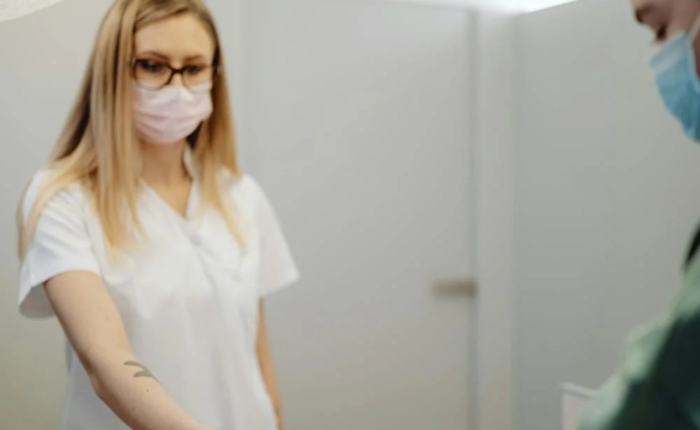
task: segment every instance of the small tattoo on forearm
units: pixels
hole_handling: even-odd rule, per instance
[[[147,367],[140,363],[133,361],[129,361],[123,364],[126,366],[130,366],[139,368],[141,370],[133,375],[136,378],[146,377],[151,378],[157,381],[159,380],[151,373],[151,372]]]

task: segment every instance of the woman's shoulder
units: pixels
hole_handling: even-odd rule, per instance
[[[234,175],[228,172],[224,177],[225,182],[224,186],[228,195],[237,201],[257,206],[262,202],[266,201],[265,193],[255,178],[249,174],[244,174]]]
[[[42,203],[43,207],[50,201],[55,202],[62,205],[78,207],[82,206],[90,200],[85,186],[75,181],[69,181],[61,178],[60,172],[56,169],[51,167],[44,167],[33,174],[26,186],[22,198],[22,211],[25,217],[28,215],[37,200],[47,200]]]

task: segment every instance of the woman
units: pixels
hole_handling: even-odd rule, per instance
[[[580,430],[700,430],[700,252],[700,231],[694,239],[687,259],[684,279],[673,306],[665,318],[656,323],[640,329],[631,339],[624,362],[618,371],[604,386],[592,401],[580,425]],[[650,63],[658,88],[669,112],[679,120],[688,137],[700,144],[700,79],[698,75],[700,68],[700,0],[632,0],[638,21],[652,30],[656,37],[655,50]]]
[[[299,275],[269,202],[253,178],[239,174],[220,42],[211,15],[200,0],[117,0],[103,21],[79,97],[48,165],[32,179],[19,210],[21,262],[20,311],[28,317],[57,316],[73,349],[63,429],[137,430],[270,430],[281,428],[279,398],[267,342],[262,301],[265,296],[296,281]]]

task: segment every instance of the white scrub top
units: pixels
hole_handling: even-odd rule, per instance
[[[42,285],[56,275],[71,271],[90,271],[99,275],[110,292],[121,316],[136,359],[148,367],[178,404],[197,421],[213,430],[277,430],[277,423],[271,400],[263,381],[256,351],[259,300],[271,293],[298,281],[298,272],[273,210],[262,190],[250,176],[222,184],[238,211],[246,242],[243,252],[217,212],[211,208],[198,217],[199,189],[196,179],[191,189],[187,217],[182,217],[146,185],[138,198],[138,215],[148,238],[118,261],[108,257],[100,221],[86,192],[76,185],[57,193],[43,210],[36,232],[21,269],[19,305],[23,315],[34,318],[51,317],[53,313]],[[124,430],[128,429],[95,394],[84,368],[71,350],[68,391],[62,430]],[[41,186],[50,175],[43,170],[35,176],[27,192],[23,209],[26,217]],[[187,151],[186,164],[192,173]]]

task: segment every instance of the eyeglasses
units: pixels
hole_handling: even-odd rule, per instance
[[[133,77],[137,85],[142,88],[150,90],[158,90],[165,87],[171,83],[175,75],[180,74],[182,77],[183,85],[188,88],[191,92],[205,92],[210,89],[205,85],[213,82],[214,78],[219,72],[219,67],[212,65],[190,65],[177,69],[174,68],[168,64],[146,59],[134,59],[131,64]]]

